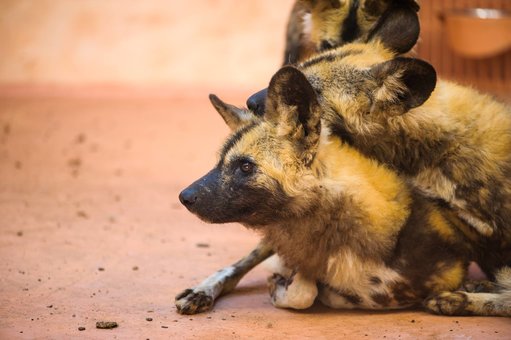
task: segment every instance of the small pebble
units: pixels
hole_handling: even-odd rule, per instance
[[[96,323],[96,328],[101,329],[112,329],[118,327],[118,326],[117,322],[109,321],[99,321],[97,322]]]
[[[87,329],[84,327],[78,327],[79,332],[80,331],[83,331]]]
[[[146,317],[146,321],[150,321],[148,322],[153,321],[153,318],[148,317],[147,319]]]

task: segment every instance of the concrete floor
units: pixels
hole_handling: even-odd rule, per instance
[[[201,222],[180,206],[177,197],[179,191],[210,168],[227,130],[209,105],[205,91],[199,91],[196,97],[166,96],[119,91],[110,95],[31,95],[4,91],[0,98],[0,339],[26,338],[31,339],[107,338],[132,339],[189,338],[345,338],[412,339],[421,338],[444,339],[511,339],[511,322],[510,318],[444,317],[430,315],[420,311],[375,312],[359,311],[334,311],[318,305],[305,312],[280,311],[271,306],[265,285],[267,273],[259,267],[248,275],[233,294],[220,299],[212,312],[193,316],[182,316],[176,313],[173,301],[175,295],[248,252],[257,242],[258,236],[237,225],[208,225]],[[95,321],[116,321],[120,326],[112,330],[95,329]],[[247,94],[231,92],[223,99],[242,104]]]

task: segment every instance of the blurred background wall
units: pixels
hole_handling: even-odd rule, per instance
[[[5,0],[0,0],[0,89],[12,88],[12,85],[38,87],[52,85],[71,88],[75,85],[83,86],[114,85],[160,88],[176,88],[205,93],[221,87],[249,93],[266,86],[271,76],[281,64],[284,46],[285,26],[294,0],[255,0],[249,1],[227,0]],[[485,8],[511,9],[511,0],[422,0],[420,13],[421,25],[421,39],[416,49],[418,56],[431,62],[441,76],[491,92],[502,98],[511,100],[511,51],[475,58],[454,52],[449,41],[449,33],[446,29],[446,18],[453,9]],[[474,29],[468,35],[468,45],[479,46],[495,39],[496,35],[491,33],[476,40],[473,32],[489,32],[476,19],[465,26]]]
[[[280,65],[283,53],[286,21],[294,0],[265,0],[249,1],[227,0],[22,0],[0,0],[0,85],[18,84],[25,85],[92,85],[119,84],[141,86],[156,86],[161,85],[213,87],[217,85],[257,89],[265,86],[274,72]]]

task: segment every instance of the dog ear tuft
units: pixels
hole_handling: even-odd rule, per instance
[[[234,131],[254,121],[260,119],[255,116],[249,111],[224,102],[214,94],[210,94],[209,97],[211,103],[216,110],[222,117],[231,130]]]
[[[374,66],[370,71],[377,83],[377,88],[374,94],[372,112],[377,111],[392,115],[401,114],[421,105],[428,99],[435,88],[437,78],[435,69],[428,63],[419,59],[399,57],[392,60]]]
[[[319,140],[321,128],[321,110],[317,95],[312,86],[304,74],[296,68],[291,66],[285,66],[278,71],[272,78],[268,90],[266,105],[265,119],[278,125],[281,135],[285,135],[291,138],[301,146],[302,157],[305,163],[310,163],[314,157]]]

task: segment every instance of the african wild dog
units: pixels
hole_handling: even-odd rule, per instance
[[[286,46],[284,58],[284,64],[295,64],[306,59],[315,53],[340,46],[352,42],[368,42],[377,30],[384,34],[383,38],[398,54],[407,52],[414,46],[419,34],[419,22],[417,14],[419,6],[415,0],[297,0],[294,5],[288,23],[286,35]]]
[[[389,49],[396,53],[405,53],[410,51],[417,41],[420,29],[418,15],[419,6],[415,0],[297,0],[291,13],[288,24],[284,64],[295,64],[321,51],[325,51],[352,42],[359,42],[380,41]],[[264,111],[264,99],[266,95],[265,89],[248,98],[247,107],[257,114],[262,115]]]
[[[470,228],[449,208],[437,201],[416,193],[401,177],[384,165],[366,157],[338,135],[331,110],[324,110],[316,91],[303,73],[294,67],[284,67],[273,77],[268,88],[267,109],[263,119],[225,104],[213,96],[212,101],[234,132],[223,146],[218,163],[210,172],[181,192],[180,201],[192,212],[205,221],[215,223],[238,222],[261,233],[265,244],[275,251],[283,264],[270,280],[270,290],[273,304],[278,307],[301,309],[310,307],[317,297],[328,306],[339,308],[393,309],[408,307],[423,303],[429,311],[451,315],[511,315],[511,272],[508,267],[501,270],[498,283],[489,293],[473,293],[459,290],[465,279],[468,262],[478,256],[484,247],[478,242],[473,242]],[[209,286],[206,282],[201,289],[187,290],[178,296],[176,303],[180,313],[194,313],[209,307],[215,288],[212,284],[220,281],[213,276]],[[225,269],[228,276],[247,266],[235,265]],[[225,277],[226,273],[218,272],[217,277]]]
[[[499,249],[494,256],[486,256],[481,268],[491,276],[494,269],[503,264],[511,265],[511,166],[511,109],[488,96],[447,81],[437,81],[435,71],[429,64],[416,59],[397,57],[378,42],[365,44],[351,44],[321,54],[298,65],[320,97],[320,101],[332,130],[365,155],[381,162],[408,178],[411,183],[424,194],[444,202],[478,232],[477,239],[486,245],[487,253],[492,254],[494,249]]]

